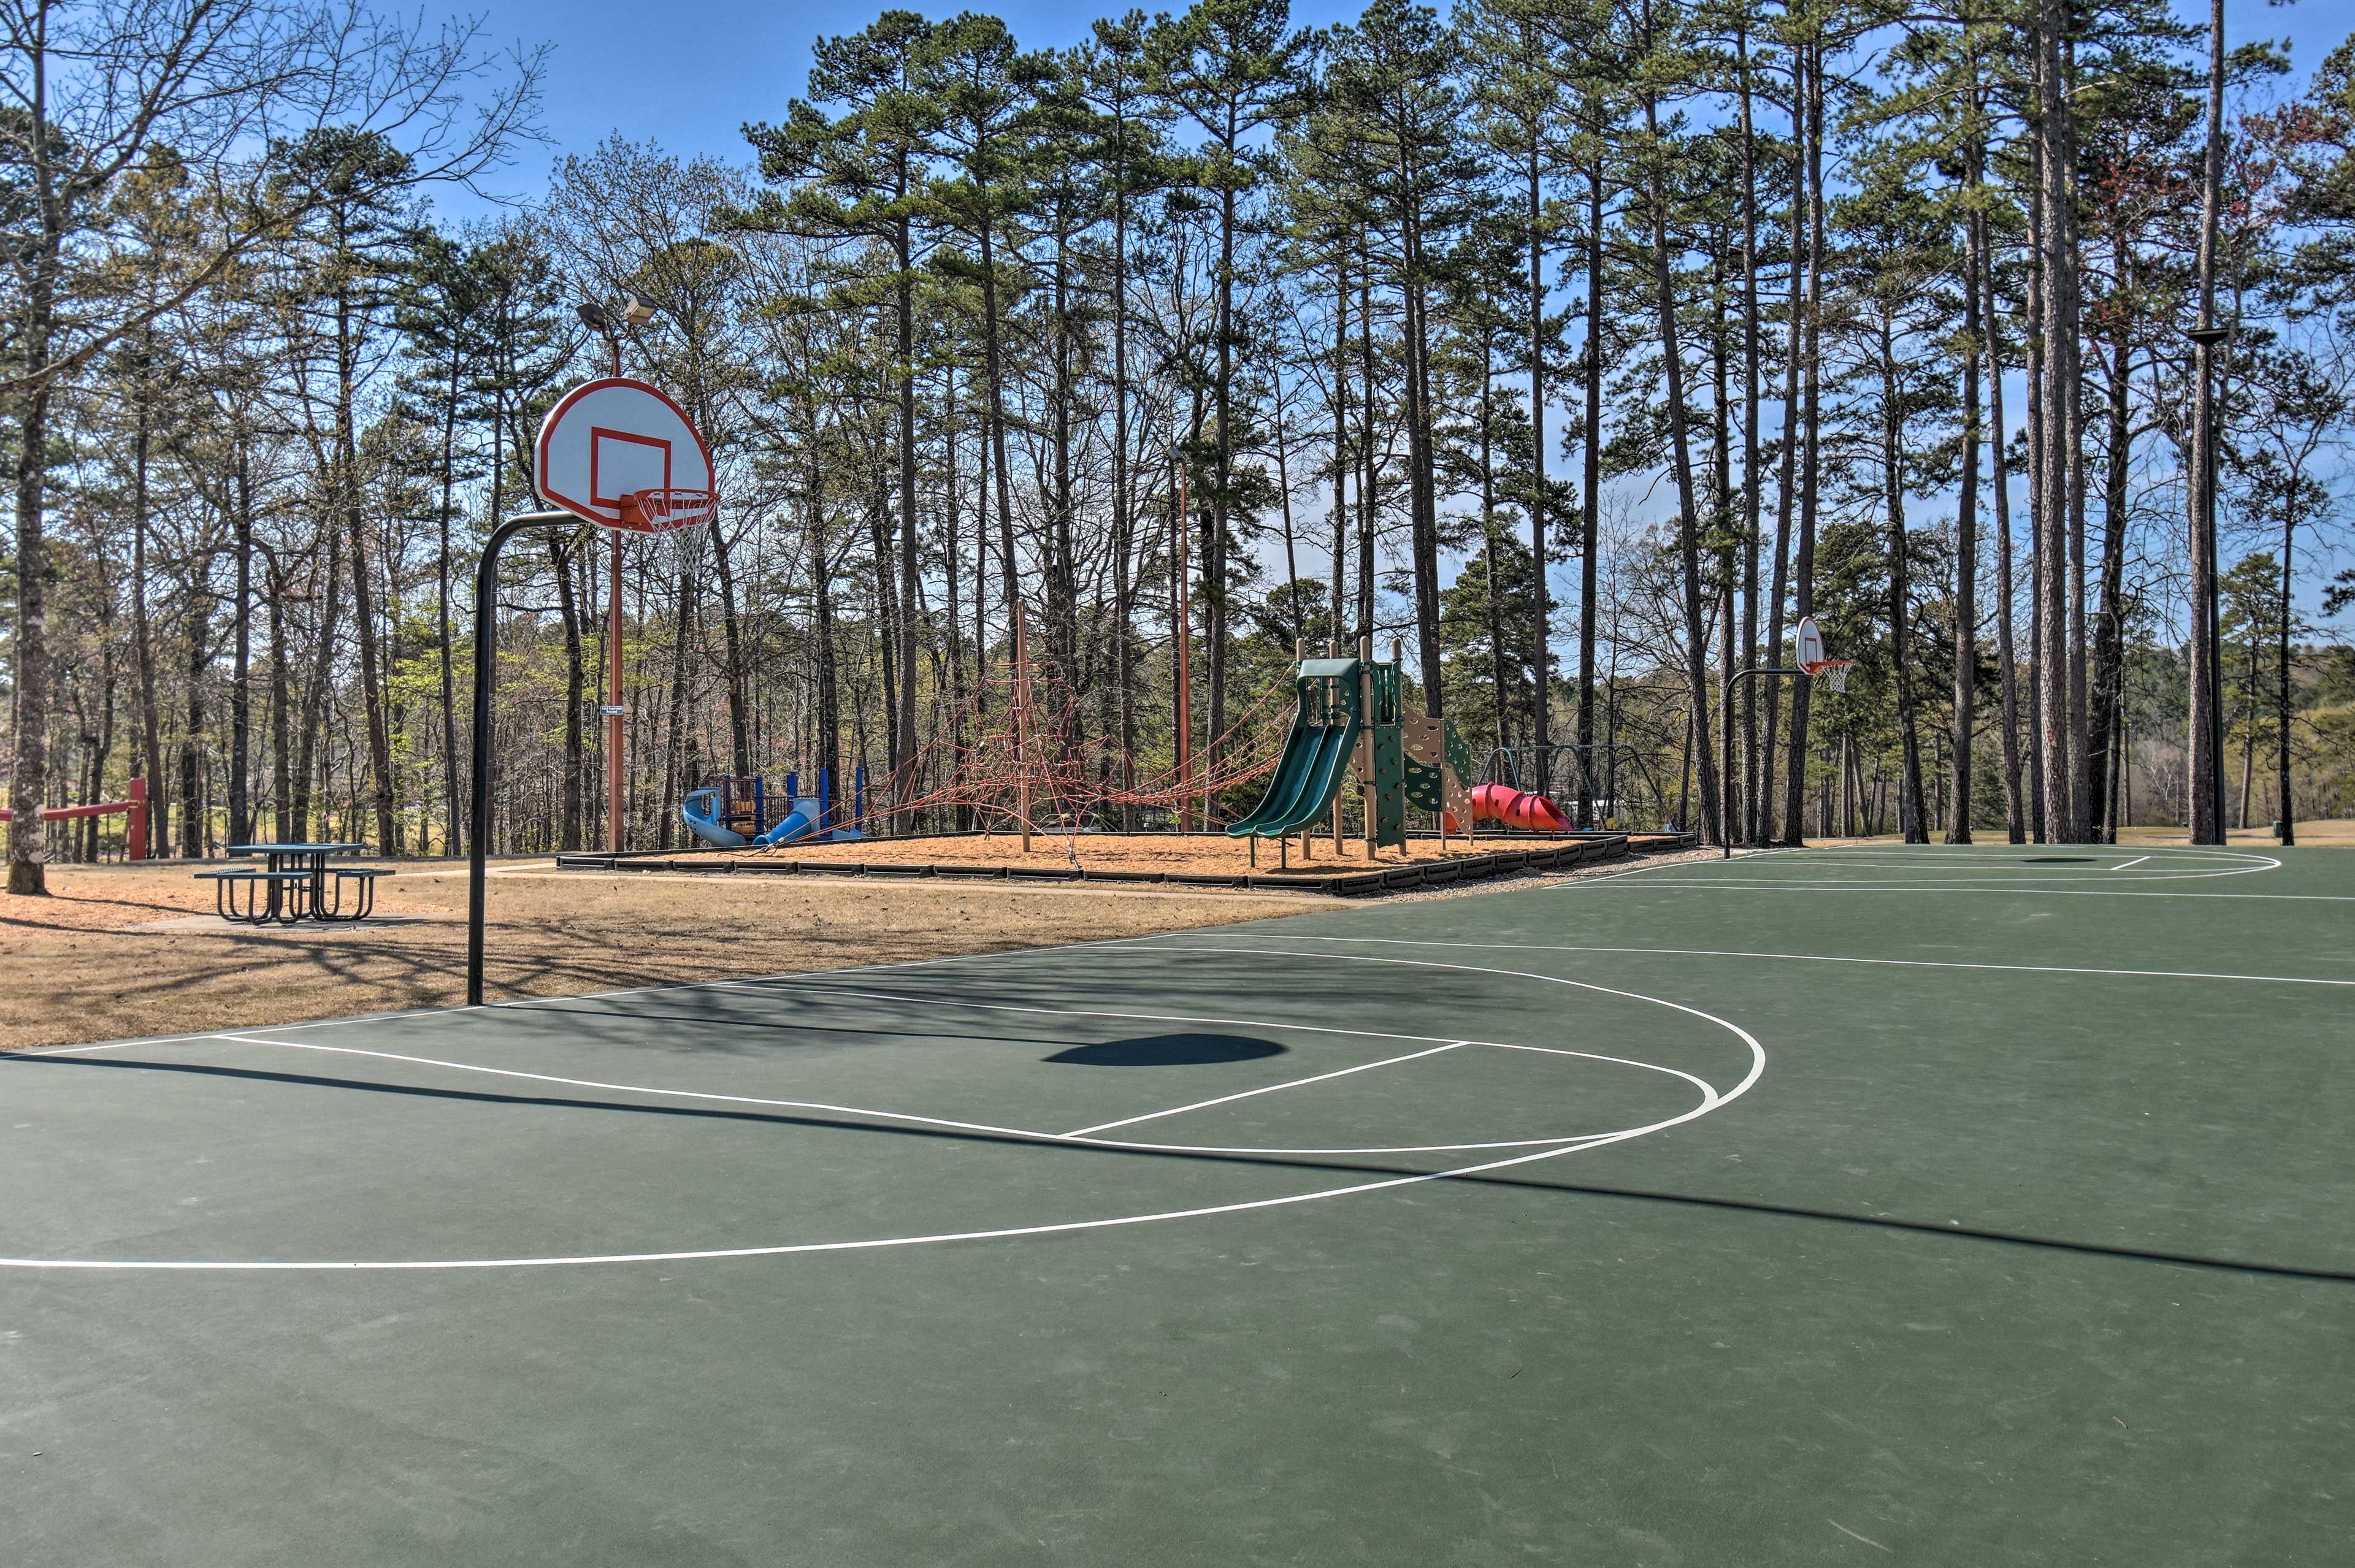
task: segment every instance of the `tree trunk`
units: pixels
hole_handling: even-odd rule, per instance
[[[2296,843],[2292,783],[2293,664],[2295,619],[2292,594],[2295,535],[2298,504],[2295,485],[2286,498],[2282,542],[2282,563],[2276,608],[2277,621],[2275,719],[2276,804],[2279,825],[2276,840],[2286,848]]]
[[[1599,567],[1599,503],[1602,417],[1604,234],[1604,162],[1599,149],[1588,167],[1588,209],[1583,263],[1587,286],[1582,419],[1581,590],[1577,741],[1581,749],[1580,827],[1592,828],[1594,821],[1590,783],[1594,728]]]
[[[2221,795],[2221,677],[2216,639],[2220,565],[2216,540],[2209,522],[2214,508],[2214,448],[2218,440],[2210,389],[2221,345],[2201,343],[2195,349],[2196,400],[2192,438],[2187,458],[2190,482],[2190,552],[2191,614],[2188,763],[2190,839],[2193,844],[2222,845],[2225,841]],[[2225,67],[2223,0],[2211,0],[2202,205],[2197,270],[2200,328],[2214,327],[2223,156],[2222,102]]]
[[[1966,302],[1961,475],[1957,513],[1950,808],[1945,841],[1957,846],[1972,843],[1972,752],[1976,706],[1977,518],[1979,485],[1980,403],[1980,348],[1983,334],[1978,289],[1979,217],[1975,210],[1966,222],[1964,277]],[[1975,157],[1971,179],[1977,184]]]
[[[235,582],[228,797],[229,842],[240,843],[253,841],[250,784],[252,550],[253,500],[249,447],[240,412],[240,426],[236,433],[235,515]]]
[[[890,795],[895,804],[903,803],[919,789],[915,774],[917,754],[916,603],[920,590],[922,560],[916,485],[916,402],[911,228],[904,216],[897,222],[897,373],[899,401],[899,481],[901,613],[898,624],[901,683],[890,751],[899,759],[896,766],[905,776],[895,776]],[[893,817],[896,831],[913,831],[913,816],[902,812]],[[745,747],[735,764],[739,773],[750,771],[749,747]],[[732,595],[727,611],[731,645],[736,636]],[[900,185],[904,192],[907,177],[905,155],[900,158]]]
[[[1781,665],[1788,579],[1799,407],[1798,389],[1805,267],[1804,143],[1805,121],[1800,93],[1795,92],[1791,107],[1793,157],[1789,244],[1790,270],[1785,379],[1782,395],[1783,428],[1778,470],[1776,527],[1772,571],[1766,656],[1769,663]],[[1761,767],[1759,837],[1762,842],[1777,841],[1776,819],[1772,802],[1782,682],[1770,678],[1765,691]],[[1799,839],[1804,799],[1796,788],[1785,788],[1780,838]],[[1794,70],[1803,71],[1804,53],[1794,51]],[[1803,756],[1803,749],[1795,746],[1793,755]]]
[[[1807,276],[1805,328],[1798,544],[1795,570],[1795,613],[1803,619],[1812,614],[1820,450],[1820,345],[1824,237],[1822,154],[1824,113],[1820,42],[1810,41],[1798,48],[1804,86],[1797,96],[1806,107],[1806,133],[1805,137]],[[1785,797],[1788,803],[1784,843],[1790,848],[1804,845],[1801,803],[1804,797],[1807,740],[1814,681],[1803,677],[1794,683]]]
[[[1531,631],[1534,663],[1531,745],[1542,771],[1550,760],[1550,605],[1547,535],[1548,487],[1545,410],[1545,365],[1542,195],[1540,137],[1533,133],[1529,142],[1526,183],[1529,276],[1529,409],[1533,473],[1527,507],[1534,581]],[[1525,48],[1532,31],[1525,24],[1521,31]],[[1501,710],[1503,693],[1497,698]]]
[[[2008,843],[2018,845],[2026,842],[2028,818],[2022,787],[2018,708],[2019,664],[2015,640],[2016,593],[2002,373],[1999,317],[1997,313],[1989,237],[1983,217],[1975,217],[1978,238],[1975,287],[1982,295],[1987,349],[1987,391],[1992,435],[1990,454],[1998,540],[1997,549],[1998,610],[1997,624],[2000,669],[2001,731]]]
[[[1889,527],[1892,663],[1901,741],[1900,816],[1906,843],[1928,843],[1914,689],[1911,671],[1908,540],[1903,504],[1907,485],[1902,448],[1902,411],[1896,347],[1885,316],[1881,325],[1883,485]]]
[[[2099,613],[2094,629],[2088,733],[2095,747],[2088,760],[2089,798],[2097,815],[2095,840],[2115,843],[2117,826],[2112,807],[2115,756],[2112,743],[2122,706],[2126,616],[2124,573],[2130,506],[2129,480],[2133,434],[2129,402],[2132,373],[2130,320],[2123,309],[2114,315],[2109,335],[2107,436],[2104,480],[2105,517]],[[2122,240],[2114,251],[2121,293],[2132,294],[2131,263]]]
[[[460,360],[454,347],[443,395],[440,507],[437,513],[436,609],[445,812],[444,855],[454,856],[464,852],[466,814],[459,785],[458,723],[453,654],[452,602],[452,521],[455,476],[455,439],[460,386]]]
[[[1680,346],[1670,264],[1667,222],[1668,197],[1657,99],[1647,96],[1645,107],[1649,137],[1649,234],[1657,321],[1665,373],[1665,389],[1679,512],[1678,536],[1682,579],[1689,719],[1688,744],[1697,752],[1702,837],[1709,843],[1724,844],[1718,809],[1716,765],[1707,743],[1709,731],[1707,627],[1703,613],[1700,570],[1699,503],[1692,469]]]
[[[2038,126],[2044,312],[2043,478],[2038,543],[2042,568],[2044,644],[2038,674],[2044,709],[2043,753],[2049,827],[2057,841],[2080,844],[2088,837],[2083,751],[2082,466],[2080,459],[2078,260],[2074,215],[2073,112],[2066,98],[2061,35],[2068,21],[2061,0],[2037,0]]]

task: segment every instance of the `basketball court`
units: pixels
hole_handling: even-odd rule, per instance
[[[2355,860],[2325,851],[1868,848],[1666,864],[1579,884],[1328,912],[1129,942],[59,1051],[2,1059],[0,1456],[18,1553],[43,1563],[2325,1563],[2344,1547],[2355,1447],[2355,1183],[2348,1174]]]

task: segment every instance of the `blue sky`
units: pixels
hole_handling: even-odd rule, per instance
[[[549,143],[526,149],[517,164],[494,179],[497,194],[526,201],[538,197],[556,156],[586,152],[610,133],[655,144],[681,157],[708,155],[736,163],[750,158],[741,130],[744,122],[774,119],[806,85],[810,48],[816,37],[861,29],[883,5],[875,0],[850,6],[809,7],[727,0],[705,0],[684,17],[661,16],[623,0],[488,0],[485,13],[490,36],[504,42],[553,41],[542,118]],[[2255,38],[2289,39],[2294,75],[2264,90],[2271,96],[2295,95],[2327,52],[2355,29],[2341,0],[2307,0],[2303,5],[2227,0],[2227,41],[2236,45]],[[1114,12],[1119,5],[1055,6],[1028,1],[993,7],[1027,47],[1067,46],[1082,39],[1093,16]],[[1351,18],[1363,9],[1363,0],[1295,0],[1295,24],[1316,27]],[[436,200],[442,211],[462,217],[487,213],[493,206],[462,192],[442,192]],[[2205,24],[2206,6],[2177,0],[2178,13]],[[974,6],[913,5],[938,18]],[[2325,550],[2313,565],[2335,571],[2339,552]],[[1556,594],[1573,590],[1574,580],[1556,569]],[[2307,583],[2310,613],[2318,590]],[[2022,402],[2016,389],[2011,402],[2016,417]]]
[[[498,182],[506,195],[529,198],[541,189],[552,155],[586,151],[613,131],[685,156],[706,153],[737,162],[748,156],[740,129],[744,121],[773,118],[805,87],[810,45],[818,36],[858,30],[882,7],[877,4],[824,7],[723,0],[665,8],[617,0],[489,0],[482,6],[491,37],[505,41],[554,43],[543,117],[550,144],[529,150]],[[2292,37],[2298,80],[2355,26],[2335,0],[2277,6],[2260,0],[2228,0],[2228,35],[2236,42],[2257,37]],[[1027,1],[992,7],[1028,46],[1069,45],[1084,37],[1090,19],[1116,6],[1053,5]],[[1294,7],[1295,24],[1322,25],[1354,16],[1362,6],[1339,0],[1309,0]],[[441,202],[447,210],[469,214],[482,206],[462,196]],[[930,15],[946,16],[965,6],[917,5]]]

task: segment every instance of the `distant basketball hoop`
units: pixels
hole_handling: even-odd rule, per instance
[[[1798,669],[1811,678],[1823,680],[1830,691],[1844,694],[1853,661],[1828,659],[1826,643],[1820,625],[1810,614],[1800,619],[1796,635],[1796,663]]]
[[[534,485],[548,504],[612,531],[607,601],[607,666],[601,709],[606,728],[608,845],[617,854],[624,848],[623,725],[623,532],[660,533],[711,522],[718,504],[715,472],[709,450],[686,411],[669,396],[649,383],[617,375],[591,379],[567,392],[544,418],[535,443]],[[633,293],[624,313],[633,323],[652,304]]]

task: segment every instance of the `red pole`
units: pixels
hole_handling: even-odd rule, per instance
[[[609,849],[617,854],[624,850],[623,725],[621,697],[623,676],[622,598],[623,591],[623,530],[612,529],[611,575],[609,587],[607,709],[606,720]]]
[[[144,860],[148,858],[148,806],[146,780],[140,775],[129,779],[129,808],[126,829],[126,859]]]
[[[625,848],[625,808],[623,781],[623,530],[611,530],[612,544],[608,626],[608,670],[605,720],[606,730],[609,851],[619,855]],[[619,379],[622,370],[618,333],[608,333],[612,375]]]

